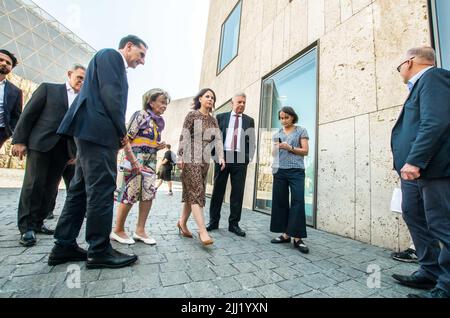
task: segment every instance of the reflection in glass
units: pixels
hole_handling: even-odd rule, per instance
[[[298,125],[306,128],[310,137],[310,149],[309,156],[305,158],[306,173],[305,190],[306,213],[309,226],[314,224],[314,216],[316,161],[316,137],[317,115],[317,50],[313,49],[280,71],[268,78],[263,83],[262,109],[261,128],[259,146],[259,153],[256,204],[257,209],[270,213],[272,200],[272,186],[273,182],[272,167],[272,137],[281,127],[278,116],[279,111],[285,106],[292,106],[300,117]]]
[[[241,8],[241,3],[240,1],[222,27],[220,55],[218,69],[219,72],[224,69],[237,54],[238,52],[238,47],[240,26]]]

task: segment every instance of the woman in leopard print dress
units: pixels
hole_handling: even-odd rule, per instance
[[[181,175],[183,190],[183,213],[177,225],[182,235],[186,237],[193,237],[187,228],[187,222],[192,212],[199,229],[199,238],[204,245],[212,245],[213,241],[207,232],[204,220],[203,210],[205,206],[206,186],[206,178],[210,163],[212,147],[215,147],[219,162],[224,170],[225,162],[223,156],[223,145],[222,136],[217,121],[211,114],[214,109],[216,98],[215,92],[210,89],[202,89],[194,99],[194,110],[188,114],[184,122],[182,134],[180,138],[179,159],[179,167],[183,170]]]

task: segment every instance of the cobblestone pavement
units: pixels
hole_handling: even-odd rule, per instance
[[[291,246],[280,246],[269,244],[274,235],[268,231],[270,218],[266,215],[244,210],[241,225],[247,232],[247,238],[240,238],[227,231],[228,206],[224,206],[221,230],[211,233],[216,243],[210,248],[203,248],[197,239],[187,239],[179,236],[176,225],[180,210],[181,192],[178,184],[173,197],[167,196],[164,188],[159,192],[148,222],[148,232],[159,242],[155,248],[138,243],[130,248],[112,244],[120,251],[139,254],[139,262],[132,267],[116,270],[85,270],[85,263],[74,264],[81,269],[81,279],[79,287],[68,265],[49,267],[46,262],[53,243],[52,237],[38,236],[38,246],[27,249],[20,246],[18,242],[19,236],[16,225],[16,215],[22,177],[22,171],[0,170],[0,298],[72,298],[76,297],[161,298],[364,298],[401,298],[414,291],[399,285],[390,277],[394,273],[411,274],[417,266],[397,262],[390,259],[390,251],[319,231],[309,230],[308,244],[311,250],[310,255],[302,255]],[[381,288],[368,288],[371,277],[367,272],[370,265],[381,270]],[[138,213],[134,207],[127,223],[128,232],[132,234]],[[61,189],[55,212],[59,215],[65,198],[65,191]],[[195,234],[195,224],[192,219],[188,225]],[[86,248],[82,233],[78,241]],[[48,224],[54,227],[56,220]]]

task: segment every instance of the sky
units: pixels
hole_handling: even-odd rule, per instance
[[[128,119],[134,111],[142,107],[142,95],[151,88],[161,88],[168,91],[173,100],[193,96],[197,93],[199,86],[209,7],[209,0],[83,0],[32,0],[39,6],[90,45],[97,50],[104,48],[116,48],[121,38],[129,34],[134,34],[140,37],[148,44],[149,48],[145,65],[128,71],[129,90]]]

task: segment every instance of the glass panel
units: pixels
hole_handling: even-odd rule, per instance
[[[31,80],[35,80],[33,79],[36,78],[39,74],[39,72],[38,72],[33,68],[28,65],[29,66],[25,66],[28,77],[27,75],[27,79]]]
[[[19,41],[17,44],[21,58],[21,60],[24,60],[31,56],[31,55],[35,53],[36,52],[31,49],[25,44],[21,44]]]
[[[65,72],[60,69],[59,67],[54,64],[51,64],[49,68],[45,70],[44,75],[45,77],[59,79],[61,79],[57,81],[59,82],[62,80],[64,80]]]
[[[11,26],[9,19],[7,16],[1,16],[0,19],[0,28],[1,32],[2,32],[9,36],[14,37],[14,34],[12,29]]]
[[[53,49],[55,56],[56,57],[58,58],[64,54],[64,52],[54,45],[52,44]]]
[[[317,50],[314,49],[263,82],[263,105],[261,126],[262,130],[260,134],[259,149],[258,174],[256,201],[256,209],[270,213],[272,201],[272,187],[273,183],[272,168],[272,137],[281,127],[278,117],[279,110],[285,106],[292,106],[300,117],[298,125],[306,128],[310,138],[309,142],[310,146],[309,156],[305,158],[306,175],[305,186],[305,203],[308,225],[314,225],[314,216],[316,161],[316,138],[317,116]]]
[[[49,59],[53,61],[54,57],[52,45],[50,44],[49,44],[40,49],[40,53]]]
[[[39,53],[39,60],[40,58],[42,68],[41,71],[43,71],[49,67],[52,63],[52,61],[46,56],[42,54],[42,51],[40,55]]]
[[[56,39],[59,35],[60,37],[60,33],[53,27],[54,26],[48,25],[48,29],[51,39]]]
[[[28,18],[32,27],[34,27],[44,22],[43,21],[43,20],[39,18],[34,14],[31,11],[27,10]]]
[[[18,38],[17,37],[17,41],[21,43],[26,46],[28,46],[31,48],[29,49],[34,49],[35,45],[36,47],[31,31],[29,32],[27,32]]]
[[[17,9],[20,8],[21,5],[19,4],[14,0],[6,0],[8,1],[4,1],[5,6],[7,11],[9,12]]]
[[[237,55],[238,51],[240,25],[241,7],[241,1],[236,7],[225,23],[222,28],[221,43],[221,47],[219,65],[219,71],[223,70],[228,63]]]
[[[35,41],[35,49],[38,50],[47,45],[48,41],[47,41],[41,37],[37,34],[33,32],[33,34]]]
[[[438,25],[439,39],[439,43],[441,59],[442,67],[450,70],[450,9],[450,0],[436,0],[437,19]]]
[[[0,31],[0,40],[1,46],[2,46],[11,41],[12,39],[12,38],[4,34],[3,35]]]
[[[50,40],[49,37],[46,24],[44,23],[42,23],[34,28],[33,31],[40,36],[45,40],[48,41]]]
[[[0,14],[6,14],[6,8],[3,2],[3,0],[0,0]]]
[[[10,19],[12,27],[14,32],[14,36],[16,36],[16,37],[21,35],[30,30],[28,29],[18,22],[12,18]]]
[[[62,41],[63,37],[64,36],[60,35],[58,37],[53,40],[53,45],[56,46],[65,52],[66,50],[65,45],[64,47],[64,42]],[[51,30],[51,28],[48,29]],[[51,31],[50,32],[51,34]]]
[[[11,17],[18,21],[26,27],[29,28],[31,27],[27,17],[26,10],[23,8],[21,8],[11,13]]]
[[[36,69],[41,70],[42,68],[42,67],[38,54],[34,54],[26,60],[24,62],[25,66],[27,67],[31,66],[35,68]]]

